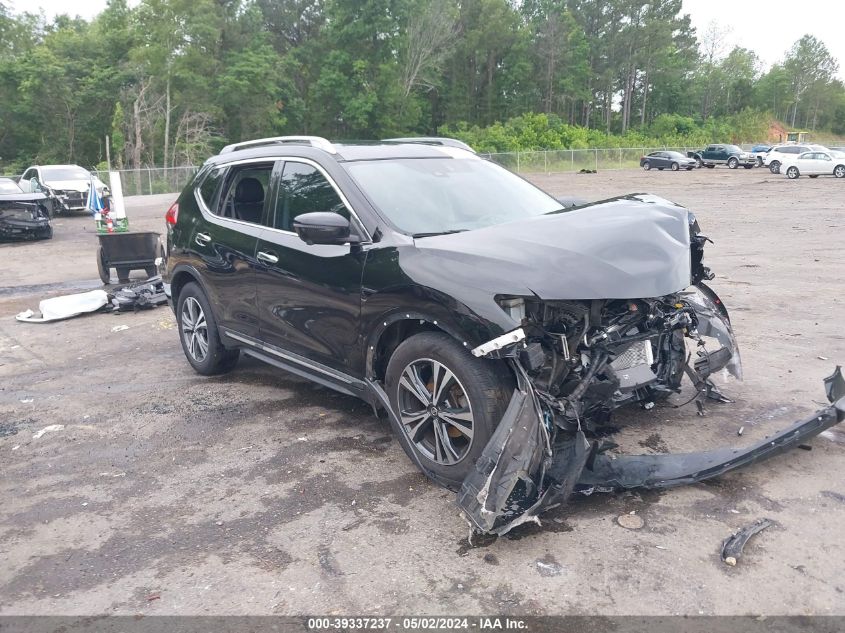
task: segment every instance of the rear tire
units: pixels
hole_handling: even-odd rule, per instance
[[[181,344],[187,360],[197,373],[204,375],[216,375],[228,372],[236,365],[239,355],[239,350],[228,350],[221,343],[216,321],[208,301],[203,291],[197,283],[192,282],[185,285],[178,296],[176,314]]]
[[[434,481],[449,488],[457,489],[474,466],[504,414],[514,389],[513,379],[504,362],[474,357],[451,336],[440,332],[423,332],[407,339],[398,346],[391,357],[386,372],[387,393],[396,416],[391,416],[391,423],[402,447],[412,460]]]
[[[799,178],[800,174],[800,173],[797,167],[793,166],[792,166],[787,169],[786,174],[789,179],[795,179]]]
[[[834,169],[833,174],[836,178],[845,178],[845,165],[837,165]]]

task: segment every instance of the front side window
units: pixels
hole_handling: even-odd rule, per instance
[[[319,169],[309,164],[287,161],[284,166],[275,207],[273,227],[285,231],[293,231],[293,221],[297,216],[312,212],[330,212],[337,213],[350,220],[350,213],[331,184]]]
[[[444,158],[417,158],[350,162],[343,165],[381,214],[401,231],[420,237],[430,234],[471,230],[560,211],[561,203],[521,178],[494,163],[480,159]]]

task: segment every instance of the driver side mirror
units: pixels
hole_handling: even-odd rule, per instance
[[[320,244],[341,244],[350,243],[354,244],[360,242],[360,238],[356,235],[352,235],[349,220],[336,213],[330,212],[312,212],[299,215],[294,219],[293,228],[300,238],[309,245]]]

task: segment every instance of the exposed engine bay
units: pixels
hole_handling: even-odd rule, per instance
[[[689,291],[655,299],[576,302],[546,302],[509,299],[502,302],[524,324],[517,336],[522,344],[486,353],[478,351],[476,355],[497,358],[512,358],[531,383],[538,398],[555,415],[556,423],[565,430],[583,429],[593,431],[609,422],[612,410],[635,401],[648,408],[672,393],[680,392],[683,375],[690,376],[700,395],[695,399],[702,411],[704,397],[726,401],[709,377],[725,368],[737,379],[742,378],[739,353],[726,312],[710,288],[702,284]]]

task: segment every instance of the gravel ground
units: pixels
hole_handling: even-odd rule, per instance
[[[481,539],[471,547],[452,494],[433,485],[417,472],[392,438],[388,426],[362,403],[243,358],[232,374],[211,380],[192,373],[181,352],[172,313],[166,308],[135,314],[93,315],[47,325],[18,324],[13,315],[49,296],[98,287],[93,222],[82,216],[58,219],[53,241],[0,246],[5,261],[0,303],[0,614],[395,614],[399,613],[606,614],[845,614],[845,553],[840,529],[845,518],[845,432],[834,429],[811,441],[812,451],[798,450],[712,482],[660,493],[592,495],[546,515],[542,528],[527,526],[502,539]],[[706,260],[718,276],[712,284],[729,306],[743,353],[746,381],[723,386],[736,404],[711,406],[707,417],[696,417],[694,407],[672,408],[684,395],[652,411],[620,411],[620,444],[629,451],[665,452],[753,442],[823,404],[822,377],[845,358],[841,237],[845,183],[829,179],[791,181],[767,172],[718,169],[685,173],[627,171],[530,177],[552,193],[578,195],[593,200],[631,192],[652,192],[692,208],[712,240]],[[730,568],[719,561],[719,544],[731,532],[763,516],[775,524],[751,540],[738,566]],[[127,200],[132,228],[163,230],[163,215],[173,195]],[[644,520],[642,529],[623,529],[616,517],[633,512]],[[64,428],[35,435],[52,424]]]

